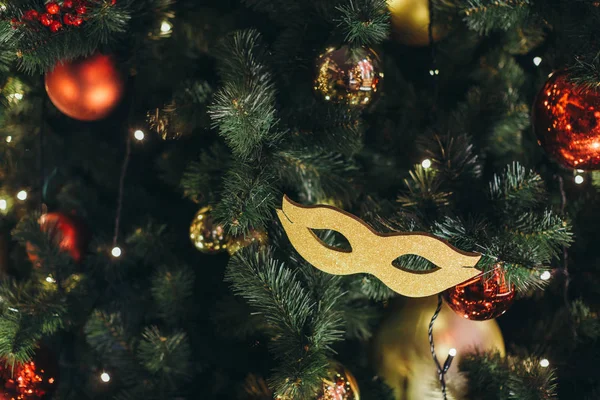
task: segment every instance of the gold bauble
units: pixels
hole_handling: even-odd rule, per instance
[[[379,82],[383,75],[379,70],[377,63],[377,55],[371,50],[360,48],[351,50],[347,45],[338,49],[330,48],[318,58],[316,76],[314,88],[317,94],[325,100],[353,106],[359,106],[369,104],[377,91]]]
[[[430,21],[429,0],[387,0],[388,7],[391,15],[391,22],[394,38],[401,43],[410,46],[425,46],[429,45],[429,35],[428,31]],[[447,27],[438,23],[434,16],[433,37],[434,41],[438,41],[447,35]]]
[[[338,363],[332,363],[331,372],[330,376],[323,380],[322,388],[317,396],[316,400],[360,400],[360,395],[358,386],[355,378],[344,366]]]
[[[210,214],[211,210],[211,206],[207,206],[200,209],[195,216],[190,226],[190,239],[198,250],[207,254],[214,254],[223,251],[227,249],[227,245],[230,239],[226,234],[222,225],[215,224]]]
[[[268,236],[266,232],[257,230],[252,230],[248,235],[244,235],[234,238],[229,242],[227,246],[227,250],[230,255],[234,255],[237,251],[250,245],[257,242],[259,246],[267,245],[268,241]]]
[[[396,400],[420,400],[432,398],[441,398],[441,390],[437,375],[437,368],[432,359],[428,337],[428,326],[437,306],[437,296],[406,299],[390,306],[390,313],[380,328],[374,340],[374,359],[378,373],[393,390]],[[496,320],[480,321],[471,321],[456,314],[444,304],[434,325],[433,332],[436,354],[442,364],[445,360],[450,349],[455,347],[457,354],[446,376],[448,399],[463,399],[466,391],[466,379],[458,371],[458,365],[462,356],[467,353],[476,350],[484,351],[495,350],[504,356],[505,350],[503,338]]]

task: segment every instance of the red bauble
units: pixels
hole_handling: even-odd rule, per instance
[[[48,27],[52,24],[53,20],[52,15],[48,14],[49,13],[45,13],[41,15],[40,14],[39,20],[41,24]]]
[[[37,350],[32,361],[22,364],[17,364],[13,367],[0,361],[0,400],[12,400],[19,399],[26,400],[49,399],[55,390],[58,383],[58,364],[55,357],[49,352],[43,348]]]
[[[32,10],[34,9],[26,11],[23,15],[23,20],[31,21],[35,20],[39,18],[39,13],[35,10]]]
[[[73,0],[64,0],[62,5],[63,7],[68,9],[73,8],[74,4]]]
[[[58,14],[60,11],[60,7],[57,2],[55,2],[54,1],[46,4],[46,11],[50,14]]]
[[[122,97],[124,88],[124,80],[114,61],[113,57],[101,54],[96,54],[88,58],[56,64],[54,69],[46,74],[45,82],[48,95],[53,104],[62,112],[72,118],[85,121],[94,121],[106,117],[118,104]]]
[[[51,32],[55,33],[59,31],[63,26],[61,22],[59,21],[53,21],[49,27]]]
[[[560,71],[552,74],[537,96],[533,105],[532,123],[539,143],[549,155],[563,166],[574,169],[593,170],[600,168],[600,91],[592,90],[586,91],[576,87],[568,79],[567,71]]]
[[[467,319],[480,321],[492,319],[504,314],[511,305],[514,300],[516,294],[514,285],[509,284],[506,280],[504,269],[500,266],[496,266],[493,270],[485,274],[483,273],[468,281],[444,291],[443,296],[450,308],[460,315]]]
[[[50,233],[52,238],[62,251],[68,252],[75,262],[79,263],[82,259],[86,249],[88,240],[83,228],[75,219],[65,214],[58,212],[53,212],[42,215],[39,220],[41,231]],[[37,254],[35,246],[27,242],[27,251],[30,261],[35,265],[39,263],[39,258]]]

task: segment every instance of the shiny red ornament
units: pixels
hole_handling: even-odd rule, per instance
[[[60,7],[57,2],[53,2],[55,1],[47,3],[45,7],[47,12],[54,15],[59,13],[60,11]]]
[[[113,57],[97,53],[89,58],[73,61],[66,61],[62,63],[58,63],[52,71],[47,73],[45,78],[46,90],[51,101],[60,111],[72,118],[84,121],[94,121],[104,118],[109,115],[121,100],[124,89],[124,79],[116,65]]]
[[[53,21],[49,27],[51,32],[55,33],[59,31],[63,26],[61,22],[59,21]]]
[[[548,155],[565,167],[573,169],[594,170],[600,169],[600,91],[577,88],[568,78],[568,73],[564,70],[553,73],[538,94],[533,105],[532,124],[539,143]]]
[[[44,214],[39,218],[40,228],[43,232],[49,233],[61,251],[68,252],[75,262],[79,263],[83,258],[88,243],[88,239],[81,225],[72,217],[66,214],[58,212],[54,212]],[[39,258],[37,254],[36,247],[30,243],[27,243],[27,253],[30,260],[34,265],[39,265]]]
[[[48,27],[52,24],[53,20],[53,16],[47,13],[45,13],[40,15],[39,20],[41,24]]]
[[[80,5],[75,8],[77,14],[78,14],[82,15],[87,13],[87,7],[84,5]]]
[[[479,321],[487,320],[496,318],[505,313],[514,301],[516,292],[515,287],[506,281],[505,272],[503,268],[498,265],[491,272],[481,274],[472,279],[443,292],[443,296],[449,307],[459,315],[467,319]]]
[[[32,361],[22,364],[15,364],[14,368],[0,361],[0,400],[39,400],[51,398],[58,384],[58,364],[56,358],[52,356],[50,352],[42,348],[37,350]]]
[[[24,13],[22,19],[25,20],[30,21],[37,20],[39,17],[39,13],[35,10],[31,9],[33,10],[29,10]]]
[[[75,25],[74,21],[75,17],[74,15],[69,13],[65,13],[63,16],[63,21],[65,25]]]
[[[62,5],[64,9],[65,8],[69,9],[73,8],[74,4],[73,0],[64,0]]]

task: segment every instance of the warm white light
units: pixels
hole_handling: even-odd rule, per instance
[[[533,62],[535,66],[539,66],[541,64],[542,60],[542,58],[538,56],[537,56],[533,58]]]
[[[27,192],[24,190],[22,190],[17,193],[17,198],[22,201],[26,200],[28,195],[27,196]]]
[[[56,281],[55,279],[50,276],[49,275],[46,279],[47,282],[50,283],[55,283]]]
[[[580,169],[575,170],[579,173],[584,173],[584,170]]]
[[[457,350],[455,348],[451,348],[449,351],[449,355],[453,357],[455,357],[457,353]]]
[[[100,379],[105,383],[109,382],[111,378],[109,374],[105,372],[104,372],[100,375]]]
[[[6,139],[5,139],[7,143],[11,143],[12,141],[12,136],[7,136]]]
[[[540,366],[544,368],[547,368],[550,364],[549,360],[545,359],[541,359],[540,362]]]
[[[0,210],[5,211],[7,208],[8,204],[6,200],[4,199],[0,199]]]
[[[584,180],[583,176],[579,175],[578,175],[576,176],[575,176],[574,180],[576,184],[581,184],[585,181]]]
[[[162,34],[167,34],[171,32],[173,26],[172,25],[170,22],[165,20],[161,24],[160,30]]]
[[[121,249],[117,246],[111,250],[111,252],[112,256],[116,258],[120,257],[122,253]]]
[[[22,93],[16,93],[13,95],[16,100],[22,100],[24,96],[23,95]]]
[[[136,130],[134,133],[134,137],[139,141],[141,141],[143,140],[145,136],[144,132],[140,130]]]
[[[544,271],[540,276],[541,279],[544,280],[549,280],[551,278],[551,274],[550,271]]]
[[[429,169],[431,167],[432,163],[430,159],[424,159],[421,164],[424,169]]]

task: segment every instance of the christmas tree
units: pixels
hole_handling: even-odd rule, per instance
[[[7,0],[0,5],[0,399],[243,399],[248,400],[599,399],[597,357],[600,352],[599,291],[600,269],[592,252],[600,214],[595,206],[600,195],[600,57],[600,5],[593,0],[229,0]]]

